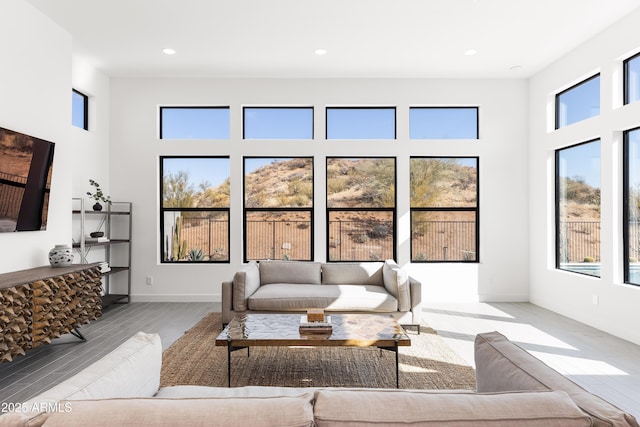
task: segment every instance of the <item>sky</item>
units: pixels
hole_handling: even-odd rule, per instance
[[[560,158],[560,177],[566,177],[573,178],[577,176],[583,178],[587,184],[595,188],[600,188],[600,182],[601,178],[600,173],[600,140],[594,141],[564,149],[559,152]]]

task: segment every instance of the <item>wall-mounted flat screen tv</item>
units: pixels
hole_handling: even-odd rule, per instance
[[[0,232],[46,230],[54,150],[54,143],[0,127]]]

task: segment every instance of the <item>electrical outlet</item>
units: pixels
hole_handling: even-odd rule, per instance
[[[146,279],[146,284],[150,286],[151,285],[153,285],[153,276],[147,276]]]

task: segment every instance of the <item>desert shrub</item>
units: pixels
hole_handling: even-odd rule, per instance
[[[583,262],[587,263],[591,263],[595,262],[595,259],[592,257],[588,256],[584,258]]]

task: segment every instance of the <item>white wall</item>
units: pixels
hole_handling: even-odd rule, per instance
[[[0,126],[46,140],[55,142],[55,148],[47,231],[0,233],[0,273],[34,267],[48,264],[48,250],[56,244],[70,243],[71,218],[69,212],[71,208],[71,173],[74,162],[70,141],[71,115],[71,36],[23,0],[3,0],[0,4],[0,15],[3,19],[0,28],[0,51],[3,59],[0,68]]]
[[[529,166],[530,272],[531,302],[606,331],[640,344],[640,331],[637,327],[640,301],[640,287],[623,285],[622,244],[622,131],[640,125],[640,102],[622,107],[622,60],[640,50],[640,11],[636,11],[533,77],[529,84],[530,127]],[[601,252],[602,266],[601,279],[555,270],[554,224],[554,150],[598,137],[601,139]],[[554,94],[598,72],[601,77],[601,115],[553,132],[553,110]],[[594,305],[594,295],[599,301]]]
[[[100,184],[106,195],[110,195],[109,175],[109,78],[86,61],[74,56],[72,66],[72,78],[73,88],[88,96],[89,112],[88,131],[71,125],[72,136],[71,141],[74,157],[79,160],[74,163],[72,181],[72,193],[74,198],[84,198],[87,209],[95,202],[86,195],[87,191],[92,190],[89,184],[89,179],[94,179]]]
[[[133,202],[132,292],[134,301],[175,301],[220,300],[220,283],[231,278],[242,262],[242,156],[315,156],[315,259],[325,261],[325,157],[332,155],[344,156],[375,155],[397,157],[398,245],[398,261],[424,283],[424,298],[432,300],[493,300],[528,301],[528,264],[527,225],[528,221],[527,174],[527,83],[522,80],[426,80],[360,79],[294,80],[137,79],[115,78],[111,80],[110,181],[112,197]],[[159,265],[159,187],[158,164],[160,155],[190,155],[229,155],[231,160],[231,264],[213,265]],[[409,159],[411,155],[480,156],[480,216],[481,262],[477,264],[409,264]],[[242,105],[311,105],[315,107],[315,141],[241,141],[241,109]],[[358,141],[346,142],[324,141],[324,105],[389,105],[397,107],[397,141],[372,142]],[[231,141],[182,141],[158,140],[158,105],[229,105],[231,109]],[[408,141],[408,109],[409,105],[476,105],[480,107],[480,141]],[[149,286],[144,283],[147,276],[153,276],[154,284]]]

